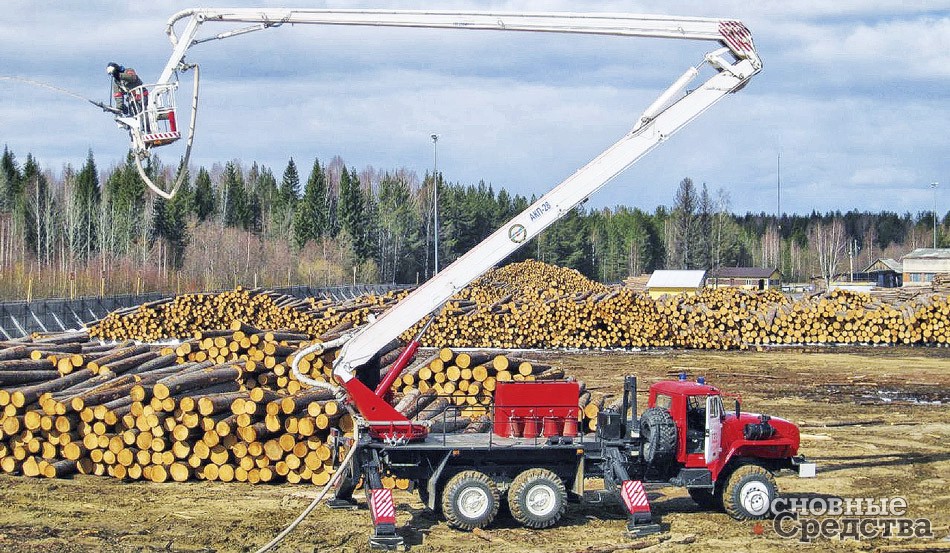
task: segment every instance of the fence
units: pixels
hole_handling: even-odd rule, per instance
[[[100,297],[85,297],[72,300],[62,299],[53,299],[0,303],[0,339],[11,339],[24,336],[34,332],[57,332],[80,328],[87,323],[99,320],[114,310],[131,307],[169,297],[165,294],[155,293],[120,295]],[[325,287],[295,286],[270,289],[275,292],[301,298],[308,297],[317,297],[343,301],[349,300],[365,294],[377,294],[408,288],[404,285],[357,285]]]

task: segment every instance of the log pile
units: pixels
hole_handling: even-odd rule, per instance
[[[535,261],[525,261],[490,271],[448,301],[422,341],[428,347],[525,348],[634,348],[671,347],[713,349],[738,349],[777,344],[899,344],[934,345],[950,343],[950,290],[942,279],[920,291],[871,295],[841,290],[795,300],[775,290],[753,291],[736,288],[706,289],[694,296],[670,295],[656,299],[626,287],[608,287],[589,280],[573,270],[560,268]],[[240,289],[216,295],[202,294],[187,295],[112,314],[89,329],[92,336],[112,340],[152,340],[187,336],[206,328],[225,328],[236,318],[258,328],[279,328],[312,336],[364,323],[368,315],[384,312],[407,292],[363,296],[343,303],[312,299],[302,300],[265,291]],[[421,327],[417,325],[401,336],[408,342]],[[63,371],[72,361],[59,357]]]
[[[237,323],[232,330],[204,332],[210,336],[164,347],[113,345],[104,347],[88,341],[85,333],[4,344],[0,356],[17,355],[18,368],[1,372],[43,376],[34,380],[0,388],[0,472],[56,478],[76,472],[111,476],[126,480],[177,481],[192,479],[257,482],[276,481],[326,483],[334,470],[332,463],[338,454],[327,441],[332,428],[351,433],[354,422],[328,392],[303,390],[286,372],[287,358],[307,336],[268,332],[243,335],[248,326]],[[38,361],[24,358],[22,352],[45,351],[53,340],[78,345],[82,360],[66,374],[23,365]],[[55,366],[54,351],[39,360]],[[322,355],[329,364],[334,351]]]
[[[342,302],[315,298],[301,299],[260,289],[249,290],[239,287],[232,291],[215,294],[186,294],[112,312],[103,319],[89,326],[91,336],[107,340],[128,340],[153,341],[186,337],[201,330],[227,328],[234,320],[243,321],[254,327],[264,329],[287,329],[317,337],[338,325],[362,325],[369,315],[380,313],[401,299],[407,292],[390,292],[380,295],[364,295],[355,299]]]
[[[669,347],[711,349],[738,349],[777,344],[882,344],[942,345],[950,342],[950,295],[943,280],[913,294],[885,296],[839,290],[795,300],[775,290],[753,291],[736,288],[705,289],[695,296],[669,295],[656,299],[626,287],[610,288],[585,280],[573,270],[558,269],[536,262],[525,262],[487,273],[448,302],[426,336],[423,344],[436,347],[530,348],[628,348]],[[402,336],[407,340],[417,331],[418,325]]]
[[[250,481],[327,482],[338,454],[326,441],[331,429],[351,431],[353,422],[331,396],[306,390],[290,373],[291,355],[315,339],[330,339],[390,307],[405,293],[367,296],[340,303],[313,299],[303,300],[259,290],[238,289],[231,292],[181,296],[113,313],[87,330],[0,343],[0,472],[53,477],[78,472],[157,481],[196,479]],[[657,300],[628,289],[606,287],[583,278],[579,273],[528,261],[491,271],[449,301],[424,338],[424,344],[441,348],[434,356],[418,361],[392,385],[399,409],[412,419],[432,421],[434,431],[483,431],[490,425],[488,408],[497,382],[564,378],[561,369],[493,353],[452,351],[449,347],[530,348],[682,347],[728,349],[773,344],[945,344],[950,342],[950,295],[938,288],[898,297],[840,291],[794,300],[776,291],[757,292],[731,288],[708,289],[695,296],[667,296]],[[611,398],[582,389],[579,405],[584,429],[594,430],[597,414]],[[299,368],[314,379],[328,381],[335,352],[303,357]],[[383,375],[398,352],[382,352]],[[156,345],[137,343],[170,339],[174,342]]]
[[[110,476],[124,480],[181,481],[192,479],[251,482],[327,483],[344,451],[334,451],[328,435],[334,429],[351,436],[355,422],[329,391],[304,389],[288,370],[294,353],[311,342],[309,335],[284,331],[262,331],[236,320],[229,329],[197,330],[192,338],[175,345],[153,346],[126,343],[100,344],[82,332],[0,344],[0,375],[23,375],[0,386],[0,472],[30,476],[61,477],[76,473]],[[432,431],[484,431],[489,428],[488,407],[496,381],[562,378],[563,371],[521,359],[475,353],[457,353],[444,348],[393,385],[403,409],[412,409],[411,417],[432,421]],[[327,380],[336,350],[302,357],[300,368],[318,380]],[[396,348],[382,356],[383,375],[399,353]],[[386,476],[385,486],[407,489],[409,483]],[[441,378],[429,375],[439,360]],[[71,359],[68,369],[58,362],[67,357]],[[412,401],[423,394],[426,401]]]

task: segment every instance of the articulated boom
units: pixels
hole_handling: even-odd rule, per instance
[[[381,398],[385,390],[374,393],[353,376],[356,368],[369,362],[381,348],[428,314],[437,310],[448,298],[544,230],[636,161],[727,94],[743,87],[762,67],[748,29],[737,20],[628,14],[459,12],[450,11],[355,10],[250,8],[242,9],[188,9],[169,18],[166,31],[174,49],[158,81],[158,87],[167,85],[178,70],[191,67],[184,62],[187,50],[197,44],[288,24],[302,24],[539,32],[666,38],[717,42],[721,47],[707,54],[699,67],[690,67],[639,116],[630,132],[448,267],[415,290],[390,311],[358,332],[343,348],[335,364],[334,375],[344,385],[363,416],[378,428],[405,425],[409,423]],[[252,25],[198,39],[200,25],[211,22],[248,23]],[[690,90],[686,89],[707,63],[715,72],[709,79]],[[180,34],[175,31],[177,23],[187,21]],[[192,107],[192,122],[197,104],[197,87]],[[419,429],[414,428],[409,434],[419,437]],[[135,133],[144,130],[130,128],[135,143]]]

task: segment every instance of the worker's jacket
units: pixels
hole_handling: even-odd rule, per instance
[[[126,100],[127,95],[134,95],[135,100],[129,108],[133,113],[136,112],[138,107],[146,105],[148,98],[148,91],[144,88],[138,88],[144,84],[133,68],[129,68],[119,73],[118,78],[113,78],[113,96],[117,108],[125,112],[127,111]]]

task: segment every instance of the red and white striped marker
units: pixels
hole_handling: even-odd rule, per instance
[[[392,490],[384,488],[370,490],[370,494],[368,500],[374,525],[387,524],[395,524],[396,520],[395,513],[395,507],[392,492]]]
[[[143,139],[146,141],[167,140],[176,140],[181,137],[180,133],[176,132],[164,132],[160,133],[153,133],[144,135]]]
[[[633,514],[645,512],[650,513],[650,506],[647,496],[641,481],[626,480],[622,483],[621,492],[621,496],[628,511]]]
[[[752,53],[754,49],[751,32],[740,21],[722,21],[719,25],[719,30],[725,42],[734,50],[747,55]]]

